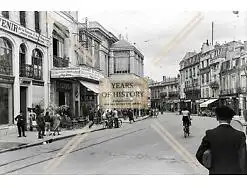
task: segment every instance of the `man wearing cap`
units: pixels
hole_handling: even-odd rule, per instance
[[[232,109],[226,106],[220,106],[222,107],[217,107],[215,111],[217,120],[219,122],[219,126],[213,129],[207,130],[206,134],[203,138],[196,155],[197,160],[205,167],[209,170],[209,175],[238,175],[245,174],[246,170],[245,171],[246,161],[246,137],[244,133],[233,128],[230,123],[235,113]],[[210,164],[205,164],[205,154],[209,155]]]

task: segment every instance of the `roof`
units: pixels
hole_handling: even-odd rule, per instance
[[[133,50],[139,54],[142,58],[144,58],[143,54],[133,45],[131,44],[127,41],[123,39],[119,41],[118,41],[111,45],[111,49],[122,50],[122,49],[124,50],[128,49],[126,50]]]
[[[113,46],[110,47],[115,48],[127,48],[132,49],[134,46],[130,44],[130,43],[125,40],[121,40],[117,42],[111,45]]]

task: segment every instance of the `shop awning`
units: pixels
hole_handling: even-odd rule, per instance
[[[100,93],[99,84],[97,84],[89,82],[83,81],[81,81],[79,82],[90,90],[94,92],[95,93]]]
[[[208,107],[208,105],[218,100],[219,99],[209,99],[209,100],[205,102],[200,104],[200,108],[204,108]]]

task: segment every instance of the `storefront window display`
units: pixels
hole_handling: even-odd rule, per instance
[[[1,84],[0,82],[0,125],[7,124],[11,123],[12,121],[12,85],[6,84]]]

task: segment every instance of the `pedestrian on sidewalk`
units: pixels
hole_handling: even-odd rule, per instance
[[[38,139],[42,139],[45,135],[45,122],[43,113],[37,113],[36,122],[37,122],[38,130]]]
[[[51,135],[50,130],[51,132],[51,118],[48,111],[47,111],[44,118],[45,122],[45,125],[47,129],[46,130],[48,133],[48,135]]]
[[[21,137],[21,133],[23,136],[24,137],[26,137],[25,132],[25,122],[26,124],[25,120],[26,121],[22,111],[20,111],[20,114],[16,116],[15,121],[17,121],[18,132],[19,136],[17,137]]]
[[[134,118],[134,114],[132,110],[130,108],[128,111],[129,122],[131,123],[131,121],[135,122]]]
[[[246,174],[246,137],[244,133],[233,128],[230,124],[233,117],[235,113],[232,109],[226,106],[220,106],[222,107],[217,107],[215,111],[217,120],[219,122],[219,126],[213,129],[206,131],[206,135],[203,138],[200,146],[196,154],[197,160],[205,167],[209,170],[209,174],[212,175],[221,174],[219,175],[228,174],[235,175]]]
[[[114,107],[113,114],[114,122],[115,128],[119,128],[118,119],[118,112]]]
[[[60,131],[61,117],[59,113],[57,111],[55,115],[53,118],[53,124],[54,128],[53,131],[54,129],[53,135],[57,134],[56,133],[57,131],[58,135],[60,135]]]
[[[90,109],[89,114],[89,121],[90,125],[89,123],[89,128],[91,128],[92,127],[94,123],[94,119],[95,113],[93,109]]]

